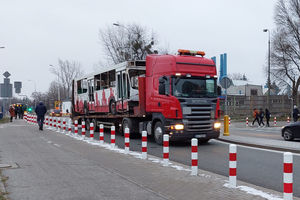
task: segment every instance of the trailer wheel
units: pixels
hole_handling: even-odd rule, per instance
[[[90,120],[88,119],[85,120],[86,127],[86,131],[89,131],[90,129]]]
[[[95,132],[99,132],[99,126],[97,126],[97,120],[95,119],[93,119],[92,122],[94,125],[94,130]]]
[[[109,106],[109,110],[111,114],[116,115],[117,111],[116,110],[116,102],[113,100],[111,100]]]
[[[161,122],[159,121],[155,123],[154,132],[154,138],[156,143],[160,145],[164,144],[163,143],[163,139],[164,127],[163,127]]]

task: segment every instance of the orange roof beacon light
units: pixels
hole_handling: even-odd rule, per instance
[[[205,52],[203,51],[195,51],[189,50],[179,49],[178,51],[179,55],[190,55],[194,56],[197,55],[201,55],[202,57],[205,56]]]

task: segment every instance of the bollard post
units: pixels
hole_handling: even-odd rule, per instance
[[[223,136],[229,136],[230,135],[229,130],[229,117],[230,116],[226,115],[224,117],[224,131]]]
[[[100,144],[103,144],[104,142],[104,128],[103,124],[100,124],[100,131],[99,136]]]
[[[62,121],[63,121],[63,131],[61,132],[66,133],[66,118],[64,117]]]
[[[142,131],[142,159],[147,159],[147,131]]]
[[[283,194],[284,200],[292,200],[293,198],[293,154],[289,152],[285,152],[283,156],[284,156],[284,160],[283,173],[284,171],[283,176],[284,187],[283,189],[284,193]]]
[[[111,147],[114,148],[115,148],[115,126],[112,126],[111,129]]]
[[[57,132],[60,132],[61,130],[60,131],[61,127],[61,118],[59,116],[57,122],[58,122],[57,127]]]
[[[246,117],[246,127],[250,126],[249,125],[248,121],[248,117]]]
[[[235,187],[236,187],[236,169],[237,165],[236,161],[237,155],[237,146],[234,144],[230,144],[229,147],[229,182],[230,186]]]
[[[288,115],[287,119],[287,123],[290,123],[290,119]]]
[[[85,122],[83,118],[82,121],[81,125],[82,127],[81,126],[82,130],[82,137],[85,138],[86,131],[85,128]]]
[[[191,175],[196,176],[198,173],[198,139],[194,138],[191,141]]]
[[[278,125],[277,124],[277,120],[275,116],[274,118],[274,126]]]
[[[78,136],[78,120],[75,120],[74,123],[74,132],[75,136]]]
[[[90,123],[90,139],[93,140],[94,138],[94,124],[92,123]]]
[[[68,134],[71,134],[72,132],[71,126],[72,120],[70,118],[68,121]]]
[[[231,125],[231,118],[229,116],[229,121],[228,122],[230,127]]]
[[[169,135],[165,134],[163,136],[163,166],[168,166],[169,164]]]
[[[55,132],[57,124],[56,121],[56,117],[54,117],[54,129],[53,129]]]
[[[125,154],[128,154],[130,149],[130,135],[129,128],[125,128],[124,137],[125,137],[124,141],[125,139],[124,143],[125,141],[125,149],[124,147],[125,151]]]

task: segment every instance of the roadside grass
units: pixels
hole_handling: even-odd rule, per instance
[[[0,187],[0,200],[9,200],[7,197],[8,193],[3,191],[2,190]],[[4,186],[6,185],[6,181],[8,180],[8,177],[4,177],[2,174],[2,170],[0,168],[0,173],[1,181]]]
[[[0,119],[0,124],[7,123],[11,120],[7,117],[3,117],[5,118]]]

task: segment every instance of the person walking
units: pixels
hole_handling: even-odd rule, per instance
[[[270,113],[268,109],[266,107],[265,111],[266,123],[267,128],[268,127],[270,127],[269,122],[271,114]]]
[[[44,106],[43,102],[41,102],[36,106],[35,111],[37,115],[37,122],[39,126],[39,130],[43,130],[44,117],[47,111],[47,109],[45,105]]]
[[[261,125],[265,126],[264,122],[263,121],[265,114],[262,108],[261,107],[259,113],[259,118],[260,122],[259,123],[261,127]]]
[[[258,111],[255,107],[253,110],[253,115],[254,121],[253,119],[252,126],[253,126],[256,121],[257,121],[257,122],[260,127],[259,115]]]
[[[11,104],[9,109],[10,117],[10,122],[12,122],[15,114],[15,112],[14,108]]]
[[[296,105],[294,105],[293,114],[293,119],[295,123],[298,119],[299,117],[299,111]]]

